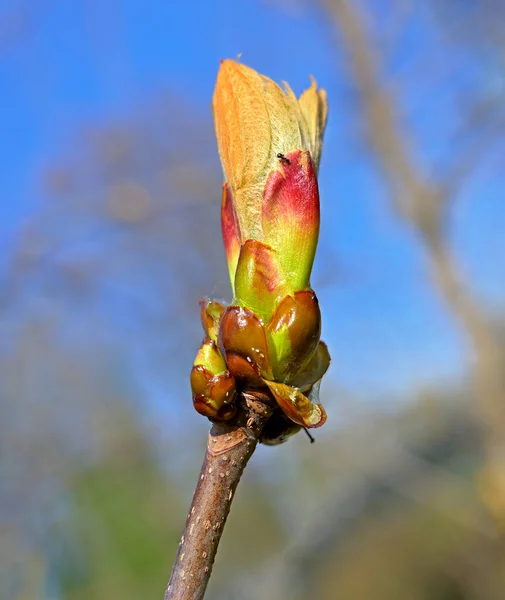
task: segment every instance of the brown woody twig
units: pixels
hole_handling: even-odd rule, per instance
[[[240,399],[238,416],[234,425],[214,424],[209,434],[208,444],[198,482],[178,549],[170,580],[163,600],[199,600],[203,598],[211,573],[214,560],[235,491],[245,467],[255,449],[264,426],[272,412],[269,397],[259,392],[250,393],[243,392]]]

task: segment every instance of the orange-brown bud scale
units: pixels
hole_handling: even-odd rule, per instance
[[[267,334],[269,342],[270,353],[273,358],[273,370],[276,380],[284,382],[290,379],[304,367],[313,356],[319,342],[321,331],[321,317],[318,300],[315,294],[312,290],[296,292],[293,296],[286,296],[277,307],[267,327]],[[279,337],[279,342],[275,343]]]
[[[230,275],[230,279],[233,287],[236,270],[240,252],[240,236],[233,206],[232,194],[229,185],[225,183],[223,187],[221,210],[221,224],[223,241]]]
[[[311,400],[296,388],[283,384],[275,382],[267,382],[269,388],[283,412],[294,422],[303,427],[312,428],[316,428],[322,426],[326,421],[326,413],[322,405],[312,403]]]
[[[216,342],[218,335],[219,321],[221,316],[225,309],[225,306],[218,302],[211,300],[208,298],[200,299],[200,316],[203,329],[207,337]]]
[[[279,169],[271,173],[266,183],[263,198],[263,209],[262,213],[263,229],[267,231],[276,231],[279,227],[288,225],[293,228],[299,227],[312,232],[319,230],[320,213],[319,194],[316,176],[310,155],[307,151],[296,150],[285,155],[283,160],[279,161]]]
[[[259,377],[271,378],[272,374],[269,360],[268,347],[264,328],[258,317],[250,310],[236,306],[230,306],[224,312],[220,323],[219,346],[223,355],[228,362],[231,356],[239,356],[251,366],[253,372]],[[235,376],[243,377],[242,370]],[[230,367],[231,373],[235,372]],[[241,365],[244,361],[239,361]]]
[[[291,436],[300,431],[301,426],[294,422],[283,413],[281,409],[277,408],[268,421],[262,432],[261,438],[261,442],[266,445],[277,445],[285,442]]]
[[[256,313],[262,320],[268,321],[279,299],[285,295],[288,291],[279,263],[276,251],[264,243],[253,240],[247,240],[242,247],[235,277],[235,294],[237,302],[241,305]]]
[[[310,392],[315,383],[320,381],[328,369],[330,364],[330,356],[326,344],[320,340],[315,352],[308,363],[291,379],[290,384],[303,392]]]
[[[266,241],[278,253],[279,259],[286,282],[291,291],[303,290],[308,287],[319,234],[320,209],[317,179],[310,155],[307,151],[296,150],[286,154],[284,159],[279,162],[279,170],[273,171],[268,177],[263,195],[262,212],[262,227]]]

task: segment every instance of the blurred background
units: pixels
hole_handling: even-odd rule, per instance
[[[188,373],[202,336],[197,301],[204,295],[231,301],[219,223],[221,180],[210,105],[219,58],[241,56],[245,63],[302,93],[311,73],[328,92],[330,112],[320,173],[323,224],[312,282],[323,308],[323,334],[334,360],[321,389],[329,420],[312,445],[300,434],[278,448],[258,448],[239,487],[208,592],[208,599],[496,600],[505,598],[505,28],[505,5],[499,0],[301,0],[182,2],[126,0],[9,0],[0,2],[1,165],[0,248],[0,599],[58,600],[162,598],[203,455],[209,423],[192,410]]]

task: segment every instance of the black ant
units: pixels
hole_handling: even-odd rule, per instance
[[[290,165],[290,161],[289,159],[285,157],[285,155],[281,153],[277,153],[277,158],[281,160],[280,161],[285,163],[289,165]]]

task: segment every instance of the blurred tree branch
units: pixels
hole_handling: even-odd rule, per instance
[[[366,29],[364,16],[360,11],[359,4],[345,0],[330,0],[327,5],[333,17],[345,52],[349,58],[350,70],[360,94],[366,134],[390,189],[393,207],[418,236],[426,252],[433,280],[451,311],[458,318],[473,347],[475,386],[479,408],[478,413],[485,429],[488,465],[493,471],[505,462],[505,376],[503,352],[491,325],[467,286],[463,282],[458,263],[446,239],[448,208],[454,197],[448,194],[451,184],[435,184],[423,175],[414,158],[413,144],[404,130],[400,128],[397,101],[380,83],[380,54]],[[493,485],[498,484],[501,490],[500,495],[505,502],[505,482],[496,480]],[[475,164],[472,156],[470,163],[464,162],[464,173]],[[505,504],[500,507],[500,512],[505,512]]]

